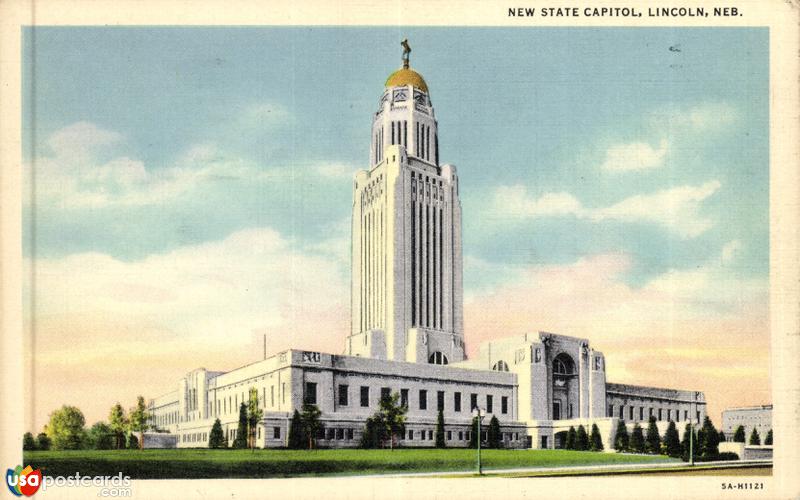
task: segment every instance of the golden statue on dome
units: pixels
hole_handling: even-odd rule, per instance
[[[402,58],[403,64],[403,68],[409,68],[409,58],[411,49],[406,38],[401,43],[403,50]]]

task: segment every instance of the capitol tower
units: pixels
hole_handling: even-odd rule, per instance
[[[454,166],[440,163],[437,124],[428,87],[423,77],[409,66],[410,49],[404,40],[403,66],[388,77],[377,112],[373,115],[369,169],[356,172],[353,189],[352,234],[352,288],[351,293],[352,327],[346,343],[345,353],[349,355],[421,363],[446,364],[464,360],[463,318],[461,209],[457,174]]]

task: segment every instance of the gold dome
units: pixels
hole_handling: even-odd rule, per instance
[[[426,93],[428,92],[428,87],[422,76],[414,70],[404,67],[391,74],[387,79],[385,85],[387,87],[396,87],[410,85],[419,89]]]

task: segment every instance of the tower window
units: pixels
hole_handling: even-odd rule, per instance
[[[313,405],[317,403],[317,384],[312,382],[306,382],[305,389],[306,389],[305,394],[304,403]]]
[[[478,407],[478,395],[474,393],[473,392],[470,396],[470,408],[473,410]]]
[[[454,411],[459,412],[461,411],[461,392],[455,392],[454,395]]]
[[[503,414],[507,414],[508,412],[508,397],[506,396],[502,396],[501,399],[501,413]]]
[[[340,384],[338,387],[338,401],[340,406],[348,406],[348,385]]]
[[[491,395],[487,395],[486,398],[486,412],[489,413],[493,413],[493,396]]]
[[[444,405],[445,395],[444,391],[437,391],[437,410],[439,411],[443,411],[444,409]]]
[[[427,408],[427,391],[425,390],[420,390],[419,393],[419,409],[422,410],[426,410]]]

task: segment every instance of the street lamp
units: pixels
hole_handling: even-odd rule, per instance
[[[477,444],[477,464],[478,474],[482,476],[481,451],[481,424],[482,420],[485,416],[485,410],[478,407],[474,407],[472,412],[473,418],[477,419],[477,434],[476,438]]]

